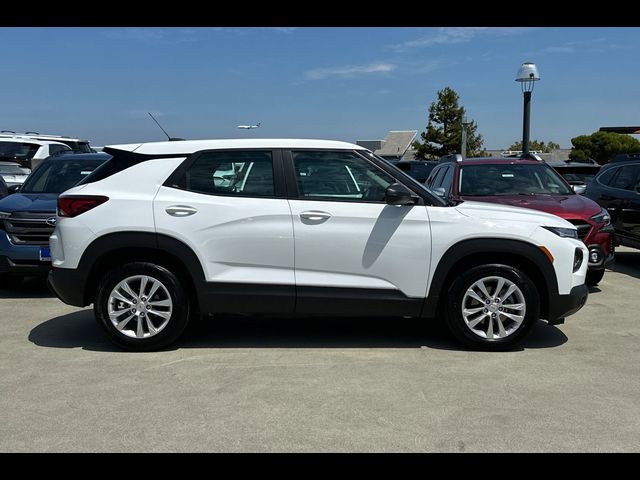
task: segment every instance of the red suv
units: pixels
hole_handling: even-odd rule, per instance
[[[452,201],[470,200],[510,205],[538,210],[556,215],[574,224],[577,228],[579,237],[589,249],[589,268],[586,279],[587,285],[595,285],[601,280],[604,274],[605,265],[613,259],[613,230],[608,212],[592,200],[575,193],[568,183],[552,168],[543,161],[532,159],[498,158],[472,158],[464,159],[459,155],[443,157],[438,166],[433,169],[424,185],[438,195]]]

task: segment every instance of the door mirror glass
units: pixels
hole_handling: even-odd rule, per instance
[[[20,189],[21,185],[11,185],[13,186],[8,187],[7,192],[8,190],[8,194],[12,194],[18,192]]]
[[[386,203],[390,205],[411,205],[415,204],[419,197],[413,193],[410,189],[403,185],[399,183],[392,184],[386,189],[385,198]]]
[[[443,198],[446,196],[446,192],[444,188],[442,187],[438,187],[434,189],[433,188],[433,193],[442,198]]]

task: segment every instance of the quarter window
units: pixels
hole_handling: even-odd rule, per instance
[[[610,185],[611,187],[626,190],[633,190],[635,186],[636,180],[638,173],[638,167],[634,165],[630,165],[619,168],[617,173]]]
[[[618,170],[619,169],[614,168],[610,168],[612,169],[607,170],[597,177],[598,182],[602,184],[603,185],[609,185],[614,175]]]
[[[270,151],[225,151],[221,152],[205,152],[199,156],[186,172],[183,185],[186,190],[200,193],[231,196],[274,197],[273,159]]]
[[[316,199],[325,199],[349,201],[384,202],[387,187],[395,182],[393,178],[354,153],[348,152],[320,151],[292,151],[296,178],[299,192],[301,198]]]

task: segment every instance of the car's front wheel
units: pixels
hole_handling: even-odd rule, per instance
[[[164,267],[152,263],[136,262],[117,267],[104,276],[98,287],[94,308],[96,319],[113,342],[124,349],[136,351],[146,351],[159,349],[172,343],[181,335],[188,323],[189,317],[189,299],[178,277]]]
[[[455,337],[464,344],[475,349],[498,351],[511,349],[524,340],[539,316],[539,296],[536,287],[525,273],[511,266],[494,264],[477,266],[458,276],[452,283],[447,296],[447,325]]]

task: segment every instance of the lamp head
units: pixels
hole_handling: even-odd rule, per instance
[[[517,73],[516,81],[521,83],[522,88],[523,92],[531,92],[533,89],[534,82],[540,80],[539,73],[537,67],[534,63],[530,62],[524,62],[520,67]]]

